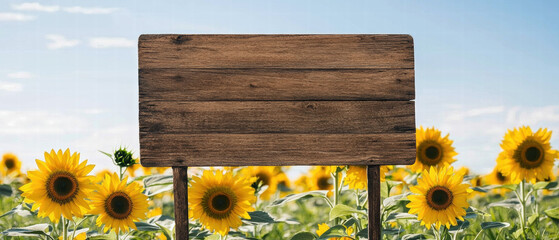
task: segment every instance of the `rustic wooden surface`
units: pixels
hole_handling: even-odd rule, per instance
[[[300,133],[315,134],[358,133],[366,134],[373,133],[415,133],[414,120],[414,102],[408,101],[390,101],[386,102],[378,101],[223,101],[201,102],[153,101],[140,103],[140,117],[143,121],[140,131],[152,134],[175,133],[186,134],[209,133],[252,134],[265,133]]]
[[[380,240],[380,165],[413,163],[415,155],[414,85],[414,58],[413,39],[408,35],[141,35],[138,43],[139,63],[140,152],[143,166],[173,166],[175,199],[176,239],[188,239],[187,166],[297,165],[368,165],[369,239]]]
[[[380,181],[380,165],[369,165],[367,169],[368,183],[368,221],[368,240],[381,240],[381,224],[380,220],[381,212],[381,204]]]
[[[154,166],[239,166],[262,165],[266,166],[289,165],[342,165],[392,164],[396,161],[400,164],[411,164],[415,159],[415,141],[414,134],[405,133],[393,134],[384,134],[150,134],[142,135],[142,145],[150,147],[142,150],[142,165],[149,167]]]
[[[189,228],[188,209],[188,178],[187,174],[188,170],[188,167],[173,167],[173,175],[174,197],[175,219],[175,228],[177,239],[184,240],[188,239]]]
[[[414,68],[413,39],[408,35],[141,35],[139,39],[139,67],[143,69],[164,68],[315,68]]]
[[[408,164],[415,160],[415,135],[414,102],[414,72],[413,39],[408,35],[141,35],[139,42],[140,140],[142,164],[146,166],[228,166],[251,165]]]
[[[262,100],[278,101],[293,100],[397,100],[407,101],[415,98],[414,83],[414,70],[398,68],[390,69],[262,69],[258,68],[246,69],[202,69],[164,68],[162,69],[140,69],[139,79],[140,83],[139,95],[142,100],[147,101],[160,100],[183,101]]]

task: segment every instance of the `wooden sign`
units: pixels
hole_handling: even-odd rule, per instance
[[[187,166],[316,165],[369,165],[369,225],[370,239],[380,239],[380,186],[379,165],[412,164],[415,159],[414,62],[413,39],[408,35],[141,35],[139,41],[139,102],[141,163],[145,166],[172,166],[174,170],[176,226],[177,239],[188,238]]]

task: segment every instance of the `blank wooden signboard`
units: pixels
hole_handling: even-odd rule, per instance
[[[415,159],[414,60],[413,39],[408,35],[142,35],[139,39],[139,104],[141,164],[150,167],[172,166],[174,174],[176,222],[177,239],[188,239],[187,166],[316,165],[367,165],[369,181],[369,239],[380,239],[380,186],[379,165],[411,164]]]

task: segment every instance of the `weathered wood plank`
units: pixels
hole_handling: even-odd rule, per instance
[[[139,93],[142,100],[208,101],[231,100],[411,100],[415,98],[414,83],[414,69],[274,69],[139,69]]]
[[[410,68],[414,68],[414,61],[413,38],[408,35],[340,35],[141,35],[139,39],[139,69],[162,68]]]
[[[140,133],[140,139],[142,162],[143,166],[214,166],[285,165],[358,165],[411,164],[415,159],[415,133],[385,134],[164,134]]]
[[[368,191],[368,229],[368,240],[382,240],[381,229],[381,203],[380,180],[380,165],[370,165],[367,167]]]
[[[140,103],[140,131],[147,134],[164,133],[187,133],[191,134],[204,133],[232,133],[236,134],[263,133],[314,133],[318,134],[337,133],[390,133],[415,132],[414,102],[410,101],[273,101],[223,101],[201,102],[154,101]]]
[[[176,225],[175,227],[176,239],[184,240],[188,239],[189,230],[188,207],[188,178],[187,173],[188,167],[185,166],[181,167],[173,167],[173,179],[174,197],[175,217],[175,221]]]

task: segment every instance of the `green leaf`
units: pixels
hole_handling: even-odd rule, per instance
[[[151,175],[148,177],[144,178],[144,186],[148,187],[149,186],[162,185],[166,185],[173,184],[173,175]]]
[[[510,225],[509,223],[505,222],[484,222],[480,224],[483,230],[487,229],[496,228],[500,228],[509,227]]]
[[[368,229],[367,227],[363,229],[356,234],[356,237],[358,237],[366,239],[368,238]]]
[[[173,190],[173,176],[171,175],[151,175],[143,179],[145,188],[145,192],[147,196],[152,196],[165,192],[169,192]]]
[[[389,187],[388,189],[388,184],[385,180],[385,182],[381,182],[380,186],[381,188],[380,190],[381,194],[381,198],[387,198],[389,195],[389,191],[388,193]]]
[[[464,221],[460,221],[462,220],[457,219],[457,225],[449,227],[449,231],[453,232],[458,231],[460,231],[469,227],[470,226],[470,222],[466,220]]]
[[[484,193],[488,192],[488,190],[484,188],[480,187],[471,187],[471,189],[475,191]]]
[[[387,229],[382,229],[382,234],[391,236],[400,234],[401,233],[405,232],[405,230],[401,228],[389,228]],[[366,238],[368,237],[368,232],[364,232],[364,235],[359,237]],[[364,231],[360,231],[360,233],[362,232]]]
[[[145,188],[145,194],[149,197],[154,196],[161,193],[167,192],[171,192],[173,189],[173,185],[171,184],[167,185],[153,185]]]
[[[114,237],[109,235],[96,235],[94,236],[88,236],[87,239],[90,240],[114,240]]]
[[[290,238],[290,240],[313,240],[317,237],[315,235],[309,232],[299,232]]]
[[[559,220],[559,208],[552,208],[554,209],[549,209],[544,211],[545,214],[549,217],[556,220]]]
[[[11,186],[8,184],[3,184],[1,185],[0,186],[0,195],[3,196],[8,196],[8,197],[12,195],[13,194],[13,190]]]
[[[11,215],[16,214],[23,217],[32,215],[33,213],[26,208],[22,205],[20,204],[9,211],[1,215],[0,218]]]
[[[173,236],[173,234],[171,230],[157,223],[155,223],[157,226],[161,228],[162,232],[166,238],[166,239],[170,240],[175,238],[171,237]]]
[[[157,231],[161,230],[157,225],[143,222],[134,222],[136,226],[139,231]]]
[[[417,216],[413,214],[406,213],[400,212],[391,212],[386,219],[386,221],[393,221],[399,219],[417,219]]]
[[[342,225],[338,225],[329,229],[320,236],[319,236],[318,240],[324,240],[332,238],[339,237],[347,236],[346,231],[346,227]]]
[[[252,219],[242,219],[243,222],[247,224],[254,225],[259,225],[277,223],[298,224],[299,224],[299,222],[292,220],[284,220],[274,219],[269,213],[261,211],[254,211],[248,213],[251,218]]]
[[[518,208],[520,205],[520,203],[518,199],[514,198],[512,199],[507,199],[497,202],[492,203],[487,206],[490,207],[503,207],[508,208],[513,207]]]
[[[335,219],[335,218],[342,217],[354,214],[354,213],[364,215],[362,216],[367,216],[367,215],[364,211],[360,211],[351,207],[342,204],[338,204],[331,209],[329,216],[329,220],[331,221]]]
[[[538,182],[533,185],[533,189],[538,190],[542,189],[546,189],[547,190],[552,189],[558,186],[558,182]]]
[[[109,153],[99,150],[98,149],[99,152],[107,156],[112,159],[113,159],[113,154]]]
[[[402,237],[402,240],[412,240],[427,239],[423,234],[407,234]]]
[[[37,224],[25,227],[17,228],[12,228],[4,231],[2,234],[8,236],[21,236],[36,237],[45,236],[48,234],[45,232],[53,230],[52,229],[52,227],[48,224],[42,223],[44,224]]]
[[[399,201],[403,200],[407,200],[407,196],[412,194],[410,193],[412,192],[406,192],[406,193],[393,196],[386,198],[383,201],[383,206],[386,208],[396,205]]]
[[[276,223],[276,222],[267,212],[259,211],[248,212],[250,219],[242,219],[243,221],[244,222],[248,224],[255,225],[265,224]]]
[[[268,207],[275,207],[280,206],[286,203],[300,199],[306,197],[319,197],[326,198],[326,195],[328,191],[324,190],[319,190],[317,191],[312,191],[296,194],[291,194],[286,196],[286,197],[278,199],[272,202]]]

